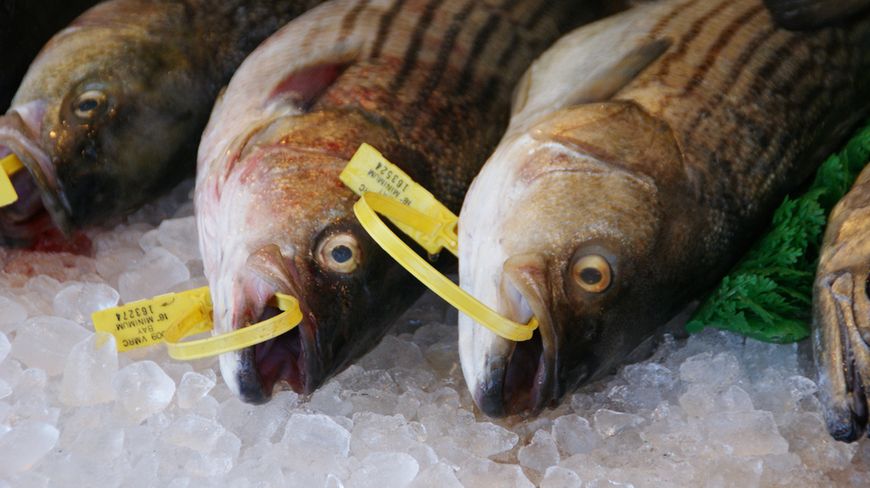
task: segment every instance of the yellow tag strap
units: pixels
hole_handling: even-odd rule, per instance
[[[380,246],[394,259],[414,276],[446,301],[498,335],[512,341],[523,341],[531,339],[538,326],[537,320],[533,317],[529,324],[521,324],[507,319],[471,296],[439,272],[414,251],[389,229],[376,213],[382,213],[393,221],[408,226],[432,226],[427,216],[395,202],[390,202],[388,198],[372,193],[365,193],[354,206],[354,212],[363,227]]]
[[[298,302],[294,297],[281,294],[276,294],[277,307],[283,312],[262,322],[227,333],[200,340],[180,342],[189,335],[189,328],[199,325],[197,319],[189,316],[182,318],[167,329],[164,338],[169,354],[172,358],[179,360],[193,360],[216,355],[245,348],[267,341],[295,328],[302,321],[302,313]],[[212,325],[209,319],[209,330]]]
[[[417,210],[417,217],[422,216],[422,220],[407,219],[391,219],[401,231],[416,241],[430,254],[436,254],[445,247],[457,255],[457,240],[456,229],[458,218],[429,192],[398,167],[390,162],[379,152],[369,144],[362,144],[340,175],[340,180],[359,196],[370,191],[387,197],[397,205]]]
[[[6,206],[10,205],[18,200],[18,196],[11,181],[10,177],[22,169],[23,165],[15,154],[11,154],[0,160],[0,186],[0,207]]]

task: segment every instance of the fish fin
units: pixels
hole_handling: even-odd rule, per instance
[[[576,87],[576,91],[569,95],[566,99],[566,105],[570,106],[599,101],[608,100],[619,91],[636,78],[639,73],[656,60],[669,48],[672,42],[670,39],[658,39],[640,46],[614,62],[614,64],[603,69],[589,78],[586,82]]]
[[[638,74],[658,59],[673,44],[671,39],[651,35],[651,31],[665,4],[658,2],[650,2],[634,8],[626,12],[580,28],[563,37],[530,67],[515,92],[512,123],[513,127],[521,130],[548,113],[578,104],[607,100],[635,79]]]
[[[302,112],[308,111],[316,102],[341,75],[351,63],[348,59],[336,62],[332,61],[308,65],[300,67],[287,74],[275,87],[269,96],[269,101],[273,102],[277,100],[290,103],[298,108]]]
[[[824,27],[844,20],[849,16],[857,13],[866,8],[870,7],[870,0],[763,0],[777,24],[787,29],[796,30],[803,30]]]

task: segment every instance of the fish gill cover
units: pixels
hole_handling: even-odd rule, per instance
[[[709,326],[732,331],[762,341],[782,343],[798,341],[809,336],[812,304],[812,287],[820,248],[828,215],[836,204],[848,191],[870,157],[870,123],[853,137],[842,151],[829,157],[820,168],[806,193],[794,199],[787,197],[774,214],[770,230],[759,240],[707,298],[685,327],[691,333],[696,333]]]

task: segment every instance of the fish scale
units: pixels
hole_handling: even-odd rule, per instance
[[[531,66],[519,88],[509,130],[467,193],[459,221],[460,283],[470,294],[517,323],[538,319],[539,327],[533,340],[514,344],[460,315],[460,355],[467,384],[481,410],[492,415],[535,412],[554,404],[577,385],[606,374],[717,283],[768,222],[775,207],[790,192],[796,190],[870,110],[870,1],[857,0],[846,3],[815,0],[664,0],[647,3],[568,34]],[[774,18],[812,27],[801,31],[783,29]],[[814,23],[827,18],[831,25]]]
[[[248,402],[268,400],[275,384],[285,383],[297,391],[308,393],[376,344],[392,321],[420,294],[421,288],[370,239],[353,217],[354,194],[339,181],[338,174],[362,142],[375,146],[444,203],[457,211],[467,186],[506,127],[511,90],[528,64],[567,27],[600,16],[616,5],[612,2],[554,2],[543,0],[340,0],[327,3],[286,26],[254,52],[238,71],[215,109],[200,146],[196,204],[205,271],[212,289],[217,329],[225,332],[254,322],[267,310],[270,297],[279,292],[298,297],[307,318],[295,330],[269,344],[220,357],[226,382]],[[332,253],[333,243],[343,243],[340,252]],[[332,256],[349,257],[340,264]]]

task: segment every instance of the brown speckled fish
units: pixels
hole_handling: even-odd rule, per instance
[[[212,291],[216,330],[224,332],[243,327],[275,312],[268,304],[277,291],[299,297],[305,318],[298,328],[267,343],[221,357],[222,374],[230,388],[252,403],[269,399],[276,384],[285,384],[300,392],[309,392],[375,345],[396,317],[420,294],[419,284],[376,246],[356,221],[351,208],[356,198],[337,177],[361,142],[371,143],[449,206],[457,211],[467,186],[504,130],[508,116],[509,93],[527,65],[572,22],[597,15],[596,2],[554,2],[547,0],[337,0],[310,11],[271,37],[245,61],[216,107],[200,146],[196,203],[205,270]]]
[[[320,1],[308,0],[112,0],[93,7],[52,38],[32,64],[12,102],[12,107],[0,120],[0,158],[13,151],[27,168],[12,177],[21,199],[12,206],[0,209],[0,244],[31,244],[40,234],[56,226],[65,231],[88,224],[98,223],[131,211],[193,173],[196,146],[218,92],[250,51],[287,21]]]
[[[851,190],[832,211],[826,232],[814,288],[813,346],[818,370],[820,397],[825,407],[828,429],[835,438],[845,441],[855,441],[868,427],[868,393],[870,389],[870,166],[861,173]]]
[[[501,338],[465,317],[460,317],[460,354],[465,378],[478,405],[489,415],[534,412],[553,404],[581,383],[611,370],[658,329],[719,280],[763,228],[786,193],[800,185],[868,112],[870,89],[870,14],[847,18],[831,13],[837,24],[799,32],[779,28],[762,0],[665,0],[651,3],[578,30],[563,38],[531,67],[518,93],[510,129],[469,190],[460,218],[460,280],[462,288],[520,323],[535,315],[541,326],[532,340],[518,344]],[[824,2],[830,10],[849,3]]]

